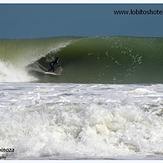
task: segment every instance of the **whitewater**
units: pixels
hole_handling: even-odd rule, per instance
[[[4,148],[14,148],[14,153],[6,153],[0,152],[1,157],[6,157],[6,159],[135,159],[162,159],[163,153],[163,84],[147,85],[122,85],[100,84],[78,84],[28,83],[1,83],[0,86],[0,146]]]
[[[162,75],[163,63],[162,53],[163,49],[163,38],[106,37],[82,38],[60,38],[33,39],[15,40],[0,40],[0,159],[163,159],[163,79]],[[44,72],[48,71],[49,65],[56,57],[59,57],[60,63],[55,72],[59,75],[46,75]],[[2,149],[12,148],[15,152],[2,152]]]

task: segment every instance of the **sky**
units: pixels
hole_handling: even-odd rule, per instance
[[[136,36],[163,37],[163,15],[122,15],[114,15],[114,10],[122,10],[137,9],[150,10],[148,9],[157,10],[155,9],[163,10],[163,4],[151,5],[141,5],[135,4],[130,5],[122,4],[83,4],[30,4],[0,4],[0,38],[38,38],[42,37],[65,36]]]

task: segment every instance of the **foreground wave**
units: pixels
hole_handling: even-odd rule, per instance
[[[16,82],[33,81],[42,82],[87,83],[163,83],[163,78],[162,74],[163,66],[163,38],[148,38],[126,37],[97,37],[91,38],[69,37],[63,38],[60,37],[56,38],[52,38],[32,40],[0,40],[0,64],[1,68],[0,73],[0,82]],[[60,71],[56,70],[57,76],[44,74],[49,68],[49,63],[57,56],[60,60]]]
[[[85,158],[90,159],[140,159],[163,159],[163,85],[125,85],[73,84],[22,83],[18,84],[14,83],[5,83],[0,85],[0,94],[1,98],[0,109],[0,147],[7,148],[15,148],[14,153],[6,153],[0,152],[0,157],[6,157],[6,159],[80,159]]]

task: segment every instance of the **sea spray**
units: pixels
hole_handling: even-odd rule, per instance
[[[26,71],[24,67],[20,67],[12,64],[13,63],[8,62],[0,61],[0,82],[29,82],[36,81],[37,79],[37,78],[32,76]]]

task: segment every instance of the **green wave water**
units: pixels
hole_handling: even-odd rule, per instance
[[[46,82],[79,83],[163,83],[162,69],[163,71],[163,38],[153,38],[131,37],[66,37],[64,38],[60,37],[57,38],[52,38],[32,40],[0,40],[0,54],[1,62],[11,64],[19,69],[25,69],[25,72],[29,75],[35,77],[37,82]],[[49,69],[49,64],[57,55],[60,60],[60,67],[62,70],[61,74],[56,76],[52,75],[47,75],[42,73]],[[7,81],[10,81],[10,75],[7,76]],[[1,74],[0,77],[1,80]]]

